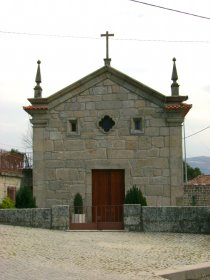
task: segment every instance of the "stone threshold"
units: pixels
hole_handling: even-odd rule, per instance
[[[67,232],[128,232],[128,230],[110,230],[112,229],[106,230],[74,230],[68,229],[70,230],[64,230]]]
[[[160,271],[157,272],[156,275],[161,277],[165,279],[174,280],[206,280],[210,279],[210,262],[206,262],[206,263],[197,264],[193,265],[189,265],[177,268],[178,269],[168,269]]]

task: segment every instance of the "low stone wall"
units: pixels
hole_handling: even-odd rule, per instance
[[[1,209],[0,212],[0,224],[8,224],[13,225],[33,227],[51,229],[68,229],[69,227],[69,206],[55,206],[51,208],[44,208],[22,209]]]
[[[141,207],[141,205],[124,205],[124,229],[131,231],[160,232],[195,233],[201,233],[210,234],[210,207],[147,207]],[[51,208],[18,209],[0,209],[0,224],[8,224],[13,225],[34,227],[52,229],[57,229],[62,230],[69,229],[70,209],[68,205],[64,205],[60,206],[58,205]]]
[[[164,207],[142,207],[141,210],[136,205],[125,205],[124,210],[124,225],[125,229],[132,231],[158,232],[166,232],[189,233],[210,233],[210,207],[170,207],[172,206]]]
[[[191,233],[210,233],[210,207],[142,207],[143,227],[143,231],[162,232],[170,232]]]
[[[210,205],[210,186],[208,185],[185,185],[184,188],[184,198],[183,196],[184,205],[188,206],[203,206]]]
[[[52,229],[57,229],[62,230],[69,229],[70,213],[70,207],[67,205],[60,205],[62,206],[57,205],[52,207]]]
[[[125,230],[134,231],[143,231],[142,214],[142,209],[141,205],[135,204],[125,204],[124,207],[124,228]]]

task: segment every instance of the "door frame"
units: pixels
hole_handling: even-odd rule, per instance
[[[123,218],[123,208],[125,193],[125,169],[91,169],[92,177],[92,212],[93,220],[96,224],[98,229],[124,229]],[[98,174],[106,174],[107,178],[105,178],[107,186],[103,185],[104,182],[100,182],[103,186],[103,191],[105,191],[106,198],[99,198],[97,192],[96,179],[93,178]],[[105,214],[98,215],[98,213],[106,210]],[[106,202],[101,204],[100,203],[100,199]],[[108,219],[106,213],[113,213],[109,215]],[[117,198],[115,192],[119,191],[120,189],[120,193],[117,193]],[[117,180],[113,177],[117,175]]]

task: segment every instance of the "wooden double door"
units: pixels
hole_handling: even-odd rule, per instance
[[[125,192],[124,179],[124,170],[115,169],[103,170],[95,169],[97,170],[92,170],[92,214],[93,222],[97,224],[97,229],[123,229],[123,208]]]

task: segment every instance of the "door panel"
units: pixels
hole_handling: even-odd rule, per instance
[[[124,170],[112,170],[110,175],[111,177],[111,205],[120,205],[124,203]]]
[[[102,228],[106,227],[110,229],[115,225],[109,223],[120,223],[122,228],[123,211],[124,195],[124,170],[92,170],[92,200],[93,212],[92,210],[93,221],[99,223]]]

